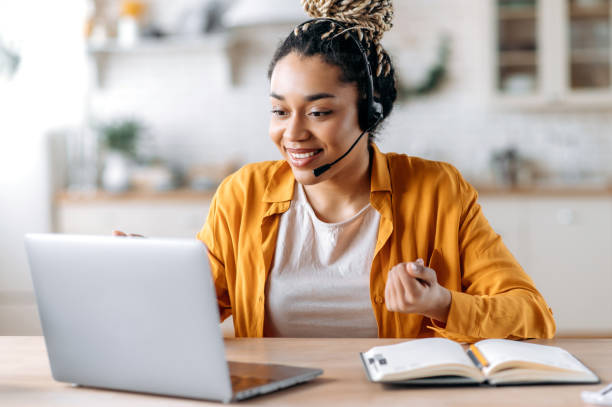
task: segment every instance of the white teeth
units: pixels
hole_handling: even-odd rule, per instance
[[[318,152],[319,151],[314,151],[312,152],[299,154],[297,153],[290,153],[291,157],[295,159],[302,159],[311,157],[317,154]]]

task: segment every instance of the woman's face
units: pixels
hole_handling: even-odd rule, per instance
[[[363,163],[368,161],[367,137],[363,138],[351,153],[319,177],[314,176],[313,169],[332,162],[344,154],[361,133],[359,125],[357,104],[358,92],[356,84],[340,82],[341,72],[339,67],[325,63],[320,56],[305,57],[291,52],[277,63],[272,73],[270,94],[271,112],[269,135],[291,167],[295,177],[302,184],[309,185],[348,174],[357,169],[363,168]]]

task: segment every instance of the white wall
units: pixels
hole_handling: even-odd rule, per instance
[[[25,334],[39,332],[32,291],[23,242],[23,234],[29,232],[45,232],[51,230],[51,206],[46,133],[49,129],[70,125],[77,126],[82,116],[85,85],[85,66],[82,54],[82,27],[83,4],[69,0],[48,1],[40,0],[0,0],[0,35],[20,49],[22,63],[12,81],[0,83],[0,334]]]
[[[474,181],[489,177],[489,160],[492,151],[509,146],[518,146],[523,154],[538,161],[541,171],[555,173],[566,171],[575,173],[602,172],[612,177],[612,105],[608,111],[549,112],[499,111],[490,108],[487,97],[491,72],[488,52],[492,34],[484,1],[462,0],[395,0],[394,28],[385,35],[384,43],[394,58],[399,75],[405,82],[413,84],[422,78],[435,59],[439,39],[443,34],[450,37],[452,47],[448,78],[441,90],[431,95],[400,103],[386,124],[380,143],[383,150],[403,152],[452,162]],[[170,53],[162,55],[112,57],[107,62],[108,83],[93,93],[93,111],[100,118],[134,114],[149,124],[160,155],[181,167],[200,162],[220,161],[235,156],[245,162],[277,158],[278,154],[267,138],[267,64],[276,45],[290,30],[291,26],[270,26],[263,28],[239,31],[233,36],[249,46],[237,48],[232,55],[238,62],[236,83],[229,84],[223,71],[225,52],[209,49],[188,53]],[[162,2],[156,2],[158,14],[163,8]]]

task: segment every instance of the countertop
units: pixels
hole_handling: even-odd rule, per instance
[[[54,198],[58,204],[76,204],[106,202],[134,202],[138,201],[181,202],[193,202],[210,201],[215,193],[211,190],[196,190],[184,188],[166,191],[142,191],[136,190],[120,193],[112,193],[101,190],[86,192],[59,191]],[[528,197],[567,197],[571,198],[592,197],[612,197],[612,185],[595,186],[591,185],[582,186],[576,185],[543,185],[508,187],[489,184],[473,184],[481,197],[503,197],[507,196]]]
[[[77,203],[116,202],[147,201],[157,201],[164,202],[168,201],[189,202],[211,201],[215,191],[211,190],[197,190],[186,188],[165,191],[149,191],[135,190],[119,193],[113,193],[102,190],[86,191],[72,191],[64,190],[57,193],[55,197],[56,202],[64,204]]]

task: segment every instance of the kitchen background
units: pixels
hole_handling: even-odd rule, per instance
[[[267,136],[268,100],[267,64],[276,45],[296,23],[305,19],[298,0],[89,0],[0,0],[0,334],[36,334],[40,332],[23,243],[24,232],[52,232],[107,234],[114,228],[151,235],[193,237],[206,218],[209,199],[219,179],[246,162],[280,158]],[[401,97],[379,138],[380,149],[451,162],[479,189],[484,212],[548,300],[557,320],[560,336],[612,336],[612,0],[395,0],[394,28],[385,35],[384,44],[394,58],[402,88]]]

